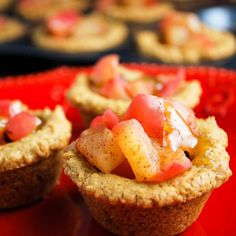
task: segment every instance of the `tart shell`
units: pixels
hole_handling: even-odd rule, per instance
[[[193,154],[193,167],[188,171],[168,181],[157,184],[151,184],[139,183],[133,180],[110,174],[105,174],[100,172],[96,169],[78,152],[73,144],[63,153],[65,173],[75,182],[83,196],[94,218],[106,228],[114,233],[124,235],[174,235],[183,231],[195,221],[200,213],[212,190],[220,186],[229,178],[232,173],[229,167],[229,156],[225,149],[227,146],[227,136],[225,132],[217,126],[215,119],[211,117],[206,120],[198,119],[199,133],[199,142]]]
[[[50,50],[54,50],[59,52],[74,53],[84,53],[104,51],[118,46],[124,42],[128,35],[128,30],[126,26],[122,23],[117,22],[108,20],[104,18],[104,22],[106,22],[108,29],[105,34],[98,35],[94,35],[87,37],[81,38],[77,37],[57,38],[48,34],[45,28],[41,27],[37,28],[33,34],[33,40],[36,45],[45,49]]]
[[[50,156],[50,157],[39,161],[33,164],[14,170],[7,171],[0,173],[0,209],[8,209],[21,206],[27,205],[35,202],[40,199],[44,197],[50,192],[57,181],[60,175],[61,171],[61,159],[56,154]]]
[[[41,111],[34,111],[35,114],[43,120],[43,126],[39,128],[36,132],[29,135],[17,141],[0,146],[0,209],[7,209],[24,205],[31,203],[45,196],[52,188],[59,176],[61,168],[61,161],[58,154],[62,148],[63,148],[68,144],[71,134],[71,124],[67,121],[61,108],[57,107],[53,112],[48,109]]]
[[[171,45],[163,44],[156,33],[149,31],[142,31],[136,34],[136,40],[140,53],[145,56],[161,60],[161,61],[169,63],[198,63],[202,60],[218,60],[229,57],[235,54],[236,50],[236,42],[235,38],[232,33],[226,32],[220,32],[206,28],[204,30],[205,35],[209,36],[214,42],[214,46],[201,49],[199,49],[193,46],[185,47],[181,48],[176,46]]]

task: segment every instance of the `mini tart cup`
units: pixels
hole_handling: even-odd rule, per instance
[[[217,126],[215,119],[212,117],[205,120],[199,119],[198,122],[200,135],[198,144],[193,154],[193,167],[181,175],[170,180],[162,183],[153,184],[139,183],[133,180],[110,174],[105,174],[100,172],[96,169],[78,152],[73,144],[63,153],[65,173],[70,177],[77,186],[93,216],[102,226],[114,233],[120,235],[174,235],[182,232],[188,228],[198,217],[212,190],[223,184],[231,176],[231,171],[229,168],[229,156],[225,149],[227,146],[227,136],[225,132]]]
[[[19,3],[17,6],[17,10],[20,15],[26,19],[32,21],[39,21],[44,19],[60,11],[69,10],[83,10],[87,8],[88,6],[88,1],[86,0],[70,0],[66,1],[62,0],[55,0],[55,3],[45,8],[46,7],[38,7],[34,5],[30,7],[26,7],[22,4]]]
[[[109,99],[105,97],[100,95],[92,90],[91,89],[89,83],[89,79],[88,75],[81,73],[75,80],[67,94],[68,99],[73,105],[79,109],[85,125],[89,124],[94,117],[94,116],[102,114],[105,110],[109,108],[118,115],[122,115],[127,109],[131,101]],[[173,97],[187,106],[192,108],[196,106],[199,102],[202,91],[201,87],[200,82],[196,80],[187,81],[179,91]]]
[[[103,19],[104,23],[107,27],[107,31],[103,34],[93,35],[86,37],[81,38],[77,37],[57,38],[48,34],[46,30],[43,26],[40,27],[35,30],[32,36],[35,44],[40,47],[48,50],[52,50],[60,52],[72,53],[85,53],[105,51],[116,47],[122,44],[126,39],[128,35],[128,28],[122,23],[115,21],[107,19],[101,16],[88,16],[91,17],[98,17]]]
[[[161,60],[161,61],[169,63],[198,63],[203,60],[209,60],[211,61],[223,59],[231,56],[235,54],[236,50],[236,41],[234,35],[228,32],[222,32],[213,30],[205,27],[204,30],[205,35],[209,36],[213,40],[215,44],[211,47],[197,48],[194,46],[179,47],[165,44],[162,43],[156,33],[149,31],[142,31],[137,33],[135,37],[138,48],[141,54],[148,57]]]
[[[61,107],[57,107],[53,112],[48,109],[41,111],[35,111],[35,114],[43,120],[43,124],[36,132],[25,137],[18,141],[3,145],[0,146],[0,209],[8,209],[21,206],[32,203],[46,196],[47,193],[51,191],[59,176],[61,171],[61,159],[59,155],[60,150],[68,144],[71,134],[71,125],[66,119],[62,110]]]
[[[3,43],[15,40],[22,37],[26,32],[26,27],[20,22],[19,21],[12,18],[7,17],[7,21],[3,27],[0,27],[1,28],[0,39],[0,43]]]
[[[170,4],[166,3],[162,3],[155,6],[154,6],[143,8],[145,7],[139,8],[129,7],[123,6],[113,5],[109,7],[103,11],[104,14],[113,18],[124,21],[136,23],[140,24],[141,23],[152,23],[160,19],[167,13],[172,10],[172,6]]]

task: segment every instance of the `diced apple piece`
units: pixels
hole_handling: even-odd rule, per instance
[[[148,136],[152,138],[156,138],[162,143],[163,134],[164,122],[164,102],[162,98],[160,98],[153,96],[149,95],[139,94],[133,100],[128,108],[127,112],[124,118],[125,120],[134,119],[138,120],[141,124]]]
[[[72,34],[80,17],[78,13],[76,11],[68,10],[66,11],[64,11],[50,17],[47,22],[46,26],[48,30],[52,35],[60,37],[66,37]]]
[[[119,75],[118,71],[119,61],[119,56],[115,54],[111,54],[100,59],[95,65],[93,69],[93,71],[91,75],[91,78],[94,83],[100,86],[103,85],[108,82],[108,81],[118,77]]]
[[[165,123],[166,122],[172,127],[173,131],[165,137],[168,143],[171,147],[173,151],[176,151],[179,147],[188,148],[194,148],[196,145],[198,141],[197,140],[193,135],[190,129],[172,106],[167,106],[165,111],[166,117]]]
[[[111,80],[110,80],[101,88],[100,93],[102,95],[108,98],[115,99],[130,100],[130,98],[126,91],[126,82],[121,79],[121,78],[118,77]]]
[[[6,99],[4,100],[0,100],[0,117],[6,117],[8,118],[13,116],[16,115],[16,114],[21,112],[24,108],[24,107],[21,103],[20,101],[13,101]]]
[[[184,121],[190,129],[194,135],[198,135],[198,129],[195,115],[193,111],[189,108],[185,106],[181,103],[173,99],[169,98],[170,99],[165,99],[165,104],[173,106],[174,108]]]
[[[169,148],[164,147],[166,148],[160,148],[158,152],[161,162],[160,160],[161,166],[161,171],[154,177],[153,181],[161,182],[166,181],[177,176],[181,174],[192,167],[192,163],[191,162],[185,155],[183,150],[179,149],[178,150],[174,152]]]
[[[151,95],[153,92],[155,87],[154,82],[155,81],[149,81],[140,79],[133,82],[127,83],[126,85],[126,89],[128,93],[132,98],[136,96],[136,95],[141,93],[142,94],[146,94]]]
[[[102,116],[98,116],[92,120],[91,125],[90,123],[90,128],[98,129],[109,128],[107,129],[112,129],[114,125],[118,123],[119,121],[119,117],[115,114],[109,109],[107,109]]]
[[[158,81],[160,86],[156,86],[157,95],[163,97],[168,97],[174,95],[176,92],[178,90],[185,79],[185,71],[184,69],[180,69],[176,74],[160,74],[157,78]]]
[[[128,161],[136,177],[137,181],[144,182],[142,181],[147,181],[157,175],[159,171],[159,158],[157,152],[152,144],[151,140],[145,132],[141,124],[135,119],[125,121],[121,122],[115,125],[112,131],[114,135],[114,138],[119,145],[121,149]]]
[[[112,132],[108,129],[104,129],[97,132],[87,132],[89,130],[86,130],[86,133],[87,134],[81,135],[77,142],[77,148],[81,154],[83,154],[90,163],[92,165],[99,169],[101,171],[105,173],[109,173],[123,162],[125,159],[124,155],[121,150],[118,144],[114,140]]]
[[[17,141],[30,134],[42,123],[40,119],[36,116],[27,112],[21,112],[10,118],[6,126],[6,133],[9,138],[13,141]]]

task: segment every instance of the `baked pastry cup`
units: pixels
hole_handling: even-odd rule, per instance
[[[97,89],[94,89],[94,85],[92,77],[94,73],[101,64],[102,68],[98,71],[109,71],[109,63],[102,65],[104,60],[111,59],[111,63],[118,64],[112,61],[117,56],[113,55],[105,57],[98,61],[91,73],[80,73],[75,80],[68,91],[67,96],[69,100],[73,105],[79,109],[85,124],[89,124],[93,117],[101,114],[108,108],[109,108],[118,115],[122,115],[126,110],[129,105],[132,98],[124,96],[119,98],[110,96],[112,97],[103,96],[103,94],[99,93]],[[195,80],[189,81],[185,81],[184,77],[185,77],[184,70],[182,69],[173,74],[169,73],[161,73],[154,76],[145,75],[142,71],[128,69],[128,67],[123,66],[119,65],[118,68],[121,77],[125,78],[129,81],[133,82],[141,80],[144,78],[148,78],[146,82],[155,81],[155,78],[159,76],[163,76],[163,77],[171,75],[173,76],[173,80],[168,81],[170,85],[176,83],[174,80],[179,76],[182,77],[183,75],[182,81],[177,82],[178,85],[174,86],[175,91],[171,93],[171,97],[181,102],[187,106],[193,108],[199,103],[202,90],[201,86],[199,81]],[[141,90],[138,90],[133,94],[149,92],[151,91],[142,90],[145,85],[140,87]],[[108,85],[108,91],[116,95],[116,89],[112,88]],[[170,94],[164,94],[163,92],[163,96],[170,96]],[[119,84],[116,85],[119,87]],[[107,82],[108,84],[111,82]]]
[[[203,119],[197,119],[198,131],[198,142],[192,151],[190,155],[192,166],[181,174],[158,183],[152,182],[141,182],[136,179],[131,179],[119,176],[114,174],[101,172],[91,164],[93,156],[84,156],[81,152],[86,145],[78,149],[78,144],[79,140],[69,146],[63,155],[65,172],[73,181],[78,187],[94,219],[104,227],[113,233],[119,235],[175,235],[184,231],[196,220],[213,190],[221,185],[230,177],[231,173],[229,166],[229,156],[225,149],[227,146],[227,134],[218,126],[213,116],[205,120]],[[101,160],[102,156],[101,152],[102,146],[97,151],[98,156],[97,160]],[[123,140],[123,143],[128,143],[128,138],[124,136],[127,140]],[[112,134],[116,126],[111,129]],[[89,134],[90,130],[86,130],[87,134]],[[114,136],[112,140],[117,140]],[[105,147],[106,143],[101,145]],[[86,136],[86,132],[82,135]]]
[[[1,145],[0,148],[0,209],[8,209],[33,203],[38,200],[45,197],[50,192],[60,176],[61,170],[61,158],[57,153],[68,144],[71,134],[71,125],[67,120],[61,107],[57,106],[54,111],[48,109],[33,111],[34,114],[41,119],[42,123],[36,131],[26,136],[19,140]]]
[[[20,22],[17,20],[12,18],[5,15],[0,15],[0,28],[1,32],[0,37],[0,43],[3,43],[15,40],[22,37],[25,34],[26,30],[25,26]]]
[[[17,5],[17,9],[18,13],[26,19],[29,20],[34,21],[38,21],[43,20],[52,15],[58,12],[65,10],[83,10],[87,8],[88,6],[88,1],[84,0],[66,0],[68,1],[60,0],[42,0],[38,1],[36,0],[30,1],[20,0]]]
[[[236,50],[236,41],[234,35],[229,32],[218,31],[210,28],[200,22],[196,15],[189,13],[170,13],[161,23],[158,32],[144,30],[137,33],[135,37],[138,48],[142,55],[169,63],[198,63],[202,61],[213,61],[223,59],[234,55]],[[192,19],[197,24],[193,28],[190,23]],[[178,17],[181,19],[181,23],[174,19]],[[175,32],[179,30],[181,32]]]
[[[140,23],[144,24],[151,23],[155,22],[160,19],[168,12],[172,9],[172,6],[168,3],[159,3],[156,1],[147,1],[143,0],[139,1],[123,1],[126,3],[121,4],[120,2],[120,4],[115,1],[114,1],[109,4],[105,3],[108,1],[99,0],[97,4],[98,10],[100,9],[104,14],[115,19],[116,19],[132,23]]]
[[[60,52],[72,53],[79,53],[100,52],[108,50],[116,47],[121,45],[126,39],[128,35],[128,31],[127,27],[123,24],[119,22],[107,19],[101,15],[95,14],[90,15],[82,16],[77,15],[77,21],[74,16],[76,13],[63,12],[57,16],[60,20],[64,22],[65,17],[62,15],[66,14],[71,16],[68,17],[75,19],[75,22],[68,26],[64,35],[59,32],[60,36],[57,35],[58,30],[54,28],[52,30],[50,21],[56,20],[53,17],[47,21],[46,25],[50,25],[50,29],[46,26],[41,26],[34,31],[33,36],[33,40],[36,45],[40,47],[48,50],[52,50]],[[69,30],[69,36],[67,33]]]

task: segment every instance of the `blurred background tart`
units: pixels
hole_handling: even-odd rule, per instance
[[[51,15],[64,10],[83,10],[87,8],[88,6],[88,1],[86,0],[34,0],[19,0],[18,4],[17,5],[17,11],[18,11],[20,15],[29,20],[36,21],[42,20],[46,18]]]
[[[136,39],[139,50],[142,54],[148,57],[155,58],[168,63],[197,63],[203,60],[207,60],[211,61],[223,59],[234,55],[236,50],[236,42],[235,37],[232,33],[224,31],[219,31],[208,27],[201,22],[197,15],[193,13],[175,12],[173,11],[165,16],[160,23],[157,32],[145,31],[137,32]]]
[[[52,16],[48,18],[45,22],[45,24],[37,28],[33,34],[33,40],[36,45],[40,47],[45,49],[52,50],[60,52],[75,53],[79,53],[96,52],[105,51],[116,47],[123,43],[128,35],[128,30],[126,26],[122,23],[113,20],[107,19],[103,16],[98,14],[83,15],[77,12],[73,11],[64,11]]]
[[[26,27],[20,22],[16,19],[10,17],[6,15],[0,14],[0,32],[1,30],[0,39],[0,43],[4,43],[7,42],[12,41],[21,37],[24,36],[24,35],[26,31]]]

